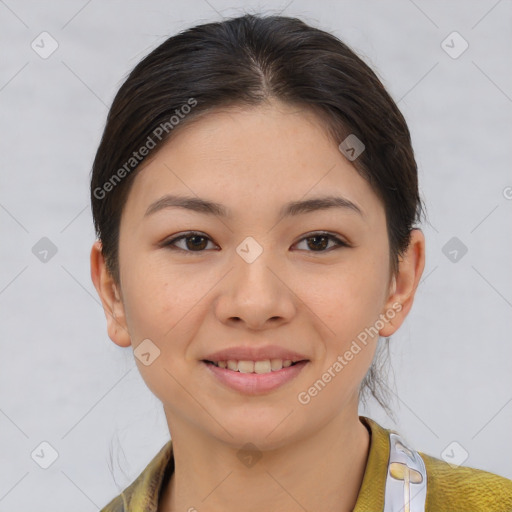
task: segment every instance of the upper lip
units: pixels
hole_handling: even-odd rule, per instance
[[[214,362],[232,360],[239,361],[241,360],[256,361],[271,359],[291,360],[292,362],[296,362],[309,359],[306,356],[294,351],[288,350],[282,347],[273,345],[262,347],[254,347],[240,346],[228,348],[215,352],[205,357],[204,360]]]

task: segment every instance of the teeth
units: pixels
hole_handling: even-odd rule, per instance
[[[254,371],[255,363],[252,361],[239,361],[238,364],[238,371],[242,373],[253,373]]]
[[[271,371],[271,361],[269,360],[265,360],[263,361],[258,361],[254,363],[254,372],[258,374],[270,373]]]
[[[222,368],[243,373],[251,373],[262,374],[269,373],[272,371],[278,371],[292,365],[292,360],[272,359],[256,361],[245,360],[235,361],[237,360],[218,361],[215,365]]]
[[[274,371],[280,370],[283,366],[283,360],[277,359],[271,359],[270,362],[271,366],[271,370]]]

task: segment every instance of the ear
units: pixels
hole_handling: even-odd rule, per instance
[[[91,273],[91,277],[98,294],[101,299],[107,322],[107,329],[110,339],[119,346],[126,347],[131,346],[131,340],[128,332],[124,306],[118,286],[109,272],[102,252],[102,245],[100,241],[96,241],[92,247],[90,258]]]
[[[388,320],[383,328],[379,331],[379,335],[383,337],[388,337],[398,330],[398,329],[404,321],[412,306],[416,290],[425,266],[425,240],[422,231],[418,229],[412,229],[409,246],[403,257],[399,259],[399,266],[397,275],[392,277],[389,294],[384,307],[383,314]],[[396,313],[391,317],[391,312]]]

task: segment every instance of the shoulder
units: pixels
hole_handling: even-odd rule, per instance
[[[111,500],[105,507],[100,510],[100,512],[125,512],[127,509],[126,503],[122,495],[119,495]]]
[[[472,511],[485,512],[512,512],[512,480],[481,470],[461,466],[455,467],[441,460],[420,452],[419,454],[422,458],[425,464],[427,472],[427,497],[426,510],[432,510],[438,512],[468,512]]]
[[[172,442],[170,439],[160,450],[137,477],[122,493],[111,500],[100,512],[152,512],[158,509],[158,504],[161,490],[170,477],[174,470],[174,463]]]
[[[369,418],[361,417],[361,421],[371,429],[370,452],[358,502],[355,510],[363,512],[370,510],[405,510],[404,503],[406,496],[410,496],[409,501],[411,505],[410,510],[418,510],[417,505],[427,512],[512,512],[512,480],[485,471],[462,466],[458,467],[419,451],[411,450],[404,439],[399,436],[395,431],[384,428]],[[419,463],[421,471],[425,478],[425,491],[421,490],[420,482],[409,481],[408,486],[403,482],[401,486],[395,486],[389,466],[394,460],[407,465],[410,469]],[[395,442],[397,435],[401,443]]]

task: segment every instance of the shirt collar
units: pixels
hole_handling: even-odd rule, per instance
[[[363,512],[369,510],[383,510],[386,477],[390,443],[389,442],[389,431],[383,428],[374,421],[361,415],[360,420],[366,427],[370,434],[370,447],[365,471],[355,507],[353,512]],[[169,440],[161,449],[132,484],[124,490],[121,497],[125,512],[157,512],[160,494],[174,471],[174,464],[172,440]],[[100,512],[110,512],[118,509],[110,508],[108,506]]]

